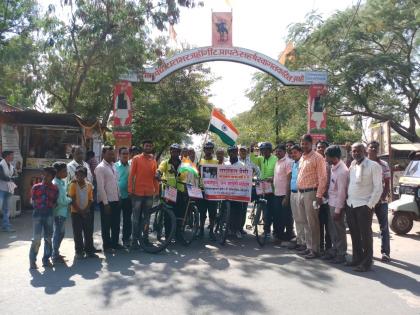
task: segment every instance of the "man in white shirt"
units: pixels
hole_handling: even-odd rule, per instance
[[[93,178],[90,167],[88,163],[84,161],[86,153],[84,148],[80,146],[74,146],[72,149],[72,154],[73,160],[69,163],[67,165],[68,176],[67,178],[68,182],[72,181],[75,177],[75,172],[77,167],[79,166],[83,166],[87,168],[88,173],[86,178],[93,186]]]
[[[117,249],[125,249],[122,245],[118,243],[119,238],[120,226],[121,209],[119,205],[118,173],[114,167],[115,153],[113,147],[109,146],[104,146],[102,152],[103,161],[95,168],[95,173],[97,185],[97,201],[98,201],[101,213],[101,231],[103,243],[103,252],[111,253]]]
[[[379,201],[383,190],[382,183],[382,170],[379,164],[366,158],[366,151],[364,145],[360,143],[355,143],[352,147],[352,155],[354,159],[349,170],[349,181],[346,216],[351,235],[353,250],[353,259],[346,265],[353,266],[355,271],[362,272],[370,270],[372,263],[373,254],[372,221],[372,216],[375,206]]]

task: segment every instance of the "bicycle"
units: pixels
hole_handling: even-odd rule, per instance
[[[226,241],[228,232],[229,226],[231,207],[230,201],[224,201],[218,203],[218,210],[216,214],[214,230],[214,234],[217,242],[221,245],[224,245]]]
[[[267,199],[265,199],[265,190],[261,188],[262,194],[256,194],[256,198],[254,201],[253,209],[248,218],[249,218],[251,222],[251,226],[247,225],[247,229],[252,230],[256,238],[258,244],[262,247],[264,246],[267,240],[264,230],[264,214],[266,211],[267,203]],[[262,182],[258,181],[257,180],[255,188]]]
[[[180,237],[184,245],[187,246],[191,244],[196,237],[198,233],[200,223],[199,218],[199,210],[195,198],[193,198],[188,195],[188,199],[183,218],[178,218],[178,220],[182,220],[181,224],[180,233]],[[187,192],[188,188],[192,186],[188,184],[184,184]]]

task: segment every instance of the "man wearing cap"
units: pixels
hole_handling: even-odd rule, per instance
[[[208,212],[210,224],[209,225],[209,236],[211,239],[215,239],[213,229],[216,216],[217,208],[217,201],[212,201],[204,199],[201,200],[200,207],[200,228],[199,237],[204,237],[204,228],[205,222],[207,218],[207,212]],[[204,146],[203,151],[204,149],[204,156],[199,163],[201,172],[201,166],[206,165],[217,165],[219,161],[213,158],[214,150],[214,144],[211,142],[207,142]]]
[[[241,145],[240,147],[239,145],[239,161],[243,163],[245,166],[250,167],[253,169],[253,176],[257,178],[258,180],[260,177],[260,171],[259,167],[252,162],[250,158],[248,153],[248,149],[245,145]],[[242,203],[243,206],[241,212],[241,218],[240,231],[242,235],[246,235],[247,234],[244,228],[246,222],[246,218],[248,206],[248,203]]]
[[[162,179],[166,181],[166,185],[177,189],[177,197],[176,204],[174,210],[175,214],[177,218],[183,218],[186,208],[186,199],[185,188],[184,184],[186,181],[187,173],[178,173],[178,170],[182,162],[180,158],[181,151],[181,147],[178,143],[174,143],[169,147],[170,153],[170,158],[162,161],[160,164],[156,173],[156,177],[158,180]],[[177,230],[176,237],[178,237],[180,229],[180,220],[177,220]]]
[[[264,142],[260,144],[259,148],[261,155],[257,157],[253,152],[253,147],[251,147],[251,152],[250,157],[251,161],[259,167],[261,173],[260,178],[261,180],[273,183],[274,172],[275,166],[277,162],[277,157],[271,154],[273,150],[271,142]],[[273,222],[274,213],[275,209],[274,196],[273,192],[269,193],[265,193],[265,197],[267,201],[266,213],[264,215],[264,224],[265,236],[268,240],[271,236],[271,225]]]

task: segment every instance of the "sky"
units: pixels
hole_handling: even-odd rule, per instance
[[[211,46],[211,11],[232,11],[233,17],[233,45],[257,51],[277,60],[285,46],[288,26],[293,23],[304,21],[307,14],[314,9],[325,18],[338,10],[342,10],[356,4],[357,0],[295,0],[291,1],[277,0],[206,0],[203,8],[181,9],[180,23],[175,26],[178,44],[184,42],[194,47]],[[251,108],[252,104],[246,96],[246,91],[252,87],[252,75],[260,70],[245,65],[229,62],[207,62],[215,76],[221,78],[211,86],[211,102],[217,107],[223,109],[226,115],[230,118]]]

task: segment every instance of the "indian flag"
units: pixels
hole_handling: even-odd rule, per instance
[[[231,121],[226,118],[219,110],[213,109],[212,111],[209,130],[215,133],[220,137],[222,141],[228,145],[234,145],[239,134],[238,130],[234,126]]]

